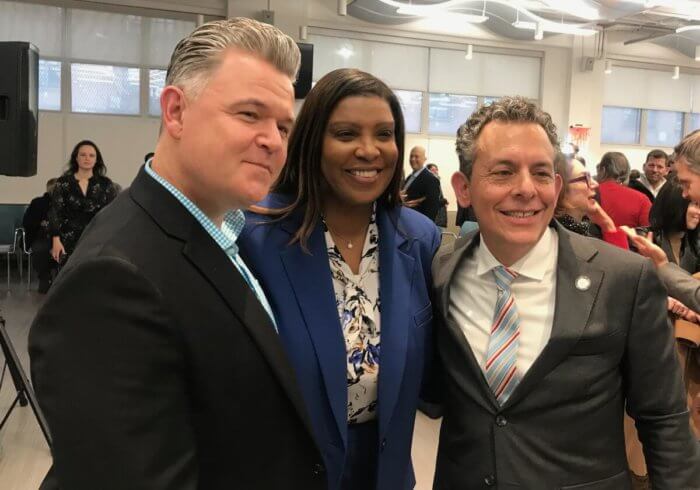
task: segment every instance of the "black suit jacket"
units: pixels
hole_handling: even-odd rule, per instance
[[[654,194],[642,184],[639,180],[635,179],[636,180],[631,180],[627,186],[637,191],[642,193],[648,197],[653,204],[655,198]]]
[[[425,197],[425,200],[419,204],[413,209],[425,215],[434,222],[438,211],[442,204],[440,182],[425,166],[420,173],[411,183],[406,190],[407,196],[407,200],[412,200]]]
[[[50,206],[50,195],[47,193],[39,197],[32,199],[23,217],[23,225],[26,235],[26,245],[28,249],[31,245],[37,238],[48,239],[48,214]]]
[[[666,293],[649,260],[594,239],[573,234],[556,225],[559,239],[556,287],[556,303],[551,336],[544,349],[503,406],[499,406],[461,329],[447,313],[450,285],[455,268],[473,249],[479,234],[457,240],[453,253],[448,251],[434,259],[433,274],[438,312],[435,317],[440,355],[445,374],[445,412],[441,430],[434,488],[438,490],[495,488],[503,490],[630,490],[623,426],[623,409],[634,417],[654,490],[700,489],[700,447],[690,434],[687,408],[673,336],[666,312]]]
[[[63,490],[136,490],[325,489],[324,471],[293,371],[269,317],[232,262],[190,213],[168,191],[141,170],[129,191],[123,193],[91,222],[76,250],[60,274],[30,330],[29,347],[34,385],[54,438],[54,474]]]

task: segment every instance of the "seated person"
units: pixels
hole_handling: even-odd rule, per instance
[[[25,231],[25,247],[32,249],[33,261],[33,266],[39,277],[39,286],[38,291],[41,293],[46,293],[51,285],[52,279],[52,272],[55,267],[55,262],[51,260],[49,253],[51,246],[51,241],[48,232],[48,216],[51,200],[50,195],[57,179],[53,178],[47,181],[46,186],[46,191],[42,196],[34,198],[25,212],[23,219],[23,227]]]

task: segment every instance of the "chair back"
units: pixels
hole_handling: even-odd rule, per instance
[[[21,227],[24,214],[28,206],[24,204],[0,204],[0,245],[14,245],[15,237],[15,230]]]

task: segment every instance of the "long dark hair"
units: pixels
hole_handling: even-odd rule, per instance
[[[656,197],[651,207],[649,216],[650,222],[650,226],[654,234],[663,233],[668,233],[683,232],[687,231],[687,226],[686,217],[689,201],[683,198],[681,186],[673,179],[669,179],[663,186]]]
[[[82,140],[76,144],[71,153],[70,159],[68,163],[68,168],[66,173],[71,175],[77,173],[79,169],[77,158],[80,147],[85,146],[92,146],[96,153],[96,162],[93,168],[93,175],[102,176],[106,175],[107,170],[101,152],[95,143],[89,140]]]
[[[325,131],[332,112],[343,99],[353,96],[378,96],[388,103],[394,119],[394,136],[398,151],[398,155],[393,176],[387,188],[378,200],[378,204],[390,207],[401,205],[400,186],[403,176],[403,166],[405,135],[404,119],[398,98],[386,84],[371,74],[355,69],[337,69],[327,74],[319,80],[307,96],[298,116],[291,134],[286,165],[271,191],[293,197],[293,202],[286,207],[271,211],[282,219],[286,218],[300,208],[304,210],[303,222],[294,235],[292,242],[299,241],[305,250],[307,241],[322,212],[322,179],[321,164]]]

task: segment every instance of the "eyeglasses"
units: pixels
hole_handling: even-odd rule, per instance
[[[575,178],[569,179],[569,183],[581,182],[585,182],[588,188],[591,188],[593,184],[593,180],[590,173],[588,172],[583,172],[581,176]]]

